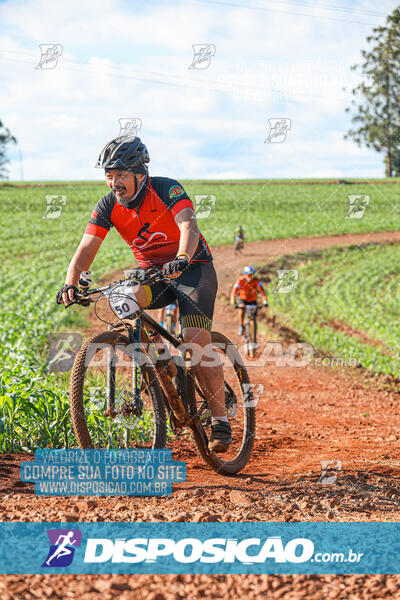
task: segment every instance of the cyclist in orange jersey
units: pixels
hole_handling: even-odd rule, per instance
[[[244,328],[245,306],[249,304],[256,304],[258,295],[259,293],[263,299],[263,305],[268,306],[267,298],[261,281],[255,276],[256,270],[251,266],[246,266],[243,271],[242,275],[237,279],[232,289],[230,300],[232,306],[239,306],[239,324],[238,335],[244,335]],[[236,297],[239,296],[238,302],[236,302]]]

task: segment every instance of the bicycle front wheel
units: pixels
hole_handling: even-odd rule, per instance
[[[233,343],[223,335],[217,332],[212,332],[212,343],[218,354],[223,365],[224,375],[226,412],[232,429],[232,442],[227,452],[223,454],[209,453],[202,439],[195,436],[195,441],[202,457],[208,465],[220,474],[231,475],[238,473],[245,467],[251,457],[255,434],[255,406],[248,374],[242,359]],[[202,389],[196,378],[189,374],[188,379],[189,388],[188,393],[189,411],[191,415],[197,414],[209,440],[211,433],[211,412]]]
[[[141,386],[140,399],[133,395],[132,358],[133,350],[128,338],[118,331],[107,331],[94,336],[79,351],[75,359],[70,380],[70,410],[74,432],[80,448],[164,448],[166,443],[166,420],[162,392],[153,368],[147,364],[141,365],[139,373],[135,373],[136,377],[140,376]],[[107,401],[113,400],[114,408],[113,416],[106,416]]]
[[[254,358],[256,353],[257,341],[256,337],[257,333],[257,324],[255,315],[249,318],[248,329],[248,337],[246,349],[246,353],[250,358]]]

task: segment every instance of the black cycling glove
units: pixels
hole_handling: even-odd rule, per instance
[[[168,262],[163,265],[162,272],[164,276],[168,277],[172,275],[177,275],[186,270],[188,266],[189,262],[187,258],[177,258],[172,261]]]
[[[57,294],[56,298],[57,304],[63,304],[63,299],[62,297],[64,292],[68,292],[71,289],[75,290],[74,291],[73,297],[75,300],[75,296],[79,291],[77,287],[72,285],[64,285],[62,289],[57,292]]]

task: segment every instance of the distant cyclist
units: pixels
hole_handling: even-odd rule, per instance
[[[238,335],[244,335],[245,306],[249,304],[255,304],[259,293],[263,299],[264,306],[268,306],[267,298],[261,281],[255,276],[256,270],[251,266],[246,266],[243,271],[242,275],[237,279],[232,289],[230,300],[232,306],[239,306],[239,324]],[[236,302],[236,297],[239,296],[238,302]]]
[[[173,302],[165,307],[163,307],[159,310],[159,314],[158,318],[161,326],[165,327],[168,329],[166,321],[166,317],[171,314],[172,316],[171,329],[170,333],[175,334],[178,330],[178,310],[177,303]]]
[[[241,225],[237,225],[239,226],[235,229],[234,236],[234,244],[235,254],[236,254],[241,250],[243,249],[245,236],[244,231]]]
[[[237,225],[239,226],[235,229],[235,239],[239,238],[239,239],[243,241],[245,236],[244,231],[241,225]]]

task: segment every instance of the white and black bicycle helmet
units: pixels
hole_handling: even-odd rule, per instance
[[[150,161],[148,150],[139,137],[134,136],[130,137],[119,137],[114,139],[107,143],[100,154],[95,167],[106,169],[119,169],[128,170],[134,173],[147,173],[147,168],[146,164]]]

